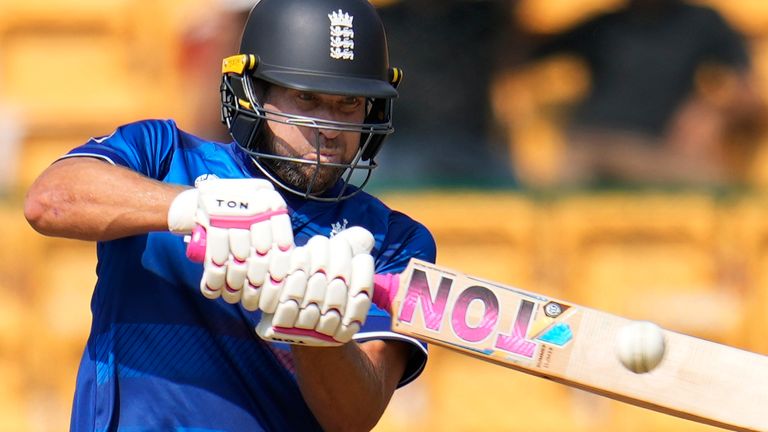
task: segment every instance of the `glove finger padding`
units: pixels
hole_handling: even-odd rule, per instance
[[[200,284],[201,291],[204,296],[209,299],[215,299],[221,296],[222,289],[224,288],[226,276],[226,268],[223,266],[218,266],[210,262],[206,262]]]
[[[352,259],[351,268],[352,270],[350,280],[350,296],[353,297],[361,293],[366,293],[367,296],[372,298],[373,295],[375,264],[373,257],[368,254],[357,254]]]
[[[227,271],[225,281],[225,286],[222,292],[222,297],[227,303],[234,304],[240,302],[244,285],[246,279],[247,267],[245,262],[236,259],[230,261],[227,265]]]
[[[251,236],[249,230],[239,229],[229,229],[229,250],[234,259],[243,262],[250,256],[251,250]]]
[[[294,327],[299,316],[300,309],[300,305],[307,287],[307,276],[304,271],[299,270],[286,277],[285,281],[278,305],[276,309],[273,324],[280,327]]]
[[[284,280],[289,270],[291,251],[293,247],[293,232],[285,201],[268,181],[260,179],[214,179],[202,182],[197,188],[184,191],[172,202],[168,215],[169,228],[172,232],[183,233],[193,232],[187,252],[190,259],[203,262],[204,272],[199,286],[205,298],[214,299],[222,296],[227,303],[241,303],[245,309],[253,311],[266,305],[268,314],[275,312]]]
[[[334,238],[341,238],[345,239],[352,249],[353,255],[364,254],[370,254],[375,244],[375,240],[371,232],[361,227],[353,226],[338,233]]]
[[[264,339],[299,344],[318,346],[336,346],[349,342],[365,322],[371,303],[374,273],[374,260],[370,254],[375,241],[369,231],[359,227],[352,227],[331,238],[320,236],[312,237],[305,246],[293,249],[287,265],[288,274],[273,313],[262,307],[264,313],[256,329],[258,335]]]
[[[284,281],[276,281],[269,277],[261,287],[261,292],[258,307],[266,314],[273,314],[276,310],[279,303],[282,289],[284,285]]]
[[[251,311],[257,311],[260,299],[261,290],[261,286],[255,286],[250,284],[247,279],[242,291],[241,303],[244,309]]]
[[[207,230],[207,238],[206,261],[218,266],[224,266],[229,259],[230,255],[229,234],[228,229],[223,229],[210,226]]]
[[[273,243],[281,250],[285,251],[291,249],[294,245],[293,230],[290,218],[287,214],[279,214],[271,217],[271,226],[273,239]]]

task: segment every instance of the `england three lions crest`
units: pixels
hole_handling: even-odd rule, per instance
[[[354,60],[354,42],[353,17],[340,9],[327,15],[330,21],[330,57],[339,60]]]

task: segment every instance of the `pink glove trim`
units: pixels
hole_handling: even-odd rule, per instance
[[[399,288],[399,275],[395,274],[376,274],[374,278],[374,289],[373,296],[371,300],[375,304],[380,308],[391,313],[392,303]]]
[[[207,233],[204,227],[200,225],[196,225],[193,229],[191,235],[186,251],[186,255],[192,262],[204,262],[207,242]]]
[[[275,332],[292,335],[311,337],[317,339],[332,343],[340,343],[332,337],[318,332],[314,330],[295,328],[289,328],[274,326],[273,328]]]
[[[209,291],[214,292],[220,291],[220,289],[218,288],[214,288],[210,287],[206,282],[205,288],[209,290]]]
[[[269,211],[250,216],[210,216],[210,226],[221,228],[225,228],[244,229],[249,230],[253,224],[268,220],[274,216],[285,214],[287,214],[287,209],[277,209],[279,210]]]

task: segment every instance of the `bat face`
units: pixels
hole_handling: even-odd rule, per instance
[[[393,328],[398,332],[483,356],[488,360],[509,364],[546,369],[552,366],[552,360],[564,364],[567,360],[579,323],[578,309],[569,304],[436,268],[429,264],[414,260],[401,277],[401,285],[394,303]]]
[[[661,362],[649,373],[633,373],[623,366],[617,355],[617,340],[620,330],[633,322],[621,317],[478,279],[419,260],[413,260],[399,277],[400,285],[390,292],[388,308],[392,313],[392,330],[434,344],[444,346],[484,360],[649,409],[728,429],[742,431],[768,431],[768,416],[764,416],[764,407],[768,402],[768,357],[669,331],[659,331],[667,344]]]

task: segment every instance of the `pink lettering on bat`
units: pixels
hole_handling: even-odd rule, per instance
[[[456,300],[452,314],[451,321],[452,327],[457,336],[464,340],[471,342],[477,342],[482,340],[489,336],[497,324],[499,312],[499,304],[496,295],[488,289],[480,286],[471,286],[462,292]],[[467,313],[470,303],[474,300],[480,300],[484,307],[483,316],[479,323],[476,327],[472,327],[467,324]]]
[[[441,277],[437,293],[434,299],[432,298],[426,274],[424,271],[415,269],[412,274],[399,316],[400,321],[411,323],[417,303],[421,303],[424,318],[426,327],[431,330],[439,331],[453,280],[445,277]]]
[[[525,338],[527,334],[535,304],[526,300],[522,300],[511,333],[507,335],[503,334],[498,335],[495,347],[506,351],[529,358],[533,358],[537,344]]]
[[[468,343],[477,343],[489,337],[497,331],[493,348],[531,359],[535,356],[537,343],[527,338],[528,333],[536,303],[520,298],[520,304],[509,334],[502,333],[499,329],[499,315],[510,309],[506,307],[502,310],[497,295],[491,290],[485,287],[475,285],[464,289],[455,298],[450,315],[450,324],[455,335],[460,339]],[[437,291],[433,298],[426,272],[419,269],[414,269],[403,299],[398,319],[402,323],[412,323],[416,308],[420,305],[426,329],[440,332],[454,280],[441,275]],[[483,303],[483,313],[479,322],[472,327],[467,321],[469,305],[476,300]]]

